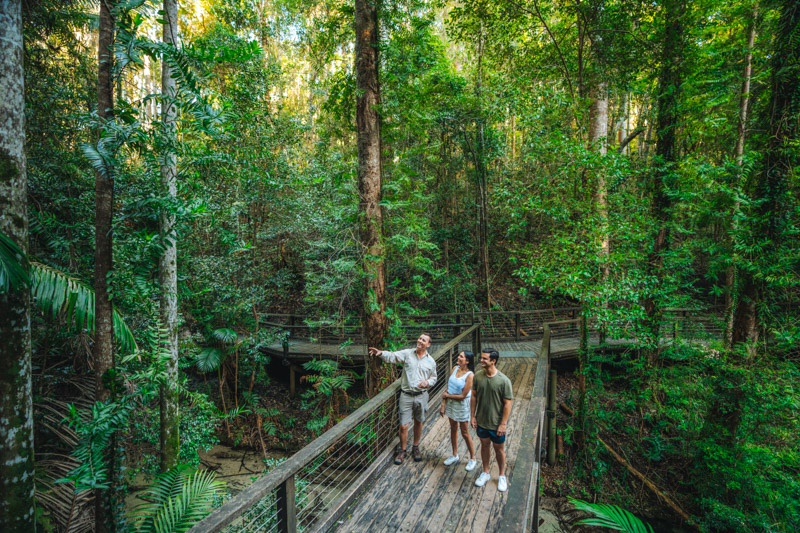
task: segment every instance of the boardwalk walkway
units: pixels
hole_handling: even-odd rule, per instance
[[[409,458],[402,466],[389,465],[364,496],[353,505],[335,531],[348,532],[455,532],[514,531],[522,518],[519,512],[509,518],[504,511],[508,501],[527,501],[531,474],[530,467],[518,469],[518,458],[525,453],[531,453],[530,437],[534,429],[526,426],[532,422],[528,417],[536,372],[536,360],[532,351],[512,350],[517,357],[504,357],[501,349],[500,369],[512,380],[515,398],[510,419],[506,448],[509,491],[502,493],[497,491],[497,469],[492,452],[491,479],[483,488],[476,487],[473,483],[482,470],[480,459],[480,441],[471,429],[479,465],[470,473],[464,469],[469,454],[462,439],[459,435],[459,451],[462,461],[457,465],[445,467],[442,461],[451,454],[448,419],[438,415],[439,404],[432,399],[430,408],[432,412],[427,422],[420,447],[424,460],[416,464]],[[497,343],[499,348],[520,348],[526,346],[508,346],[515,343]],[[529,466],[531,461],[521,461]]]

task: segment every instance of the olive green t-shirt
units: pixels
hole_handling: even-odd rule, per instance
[[[513,400],[511,380],[498,370],[494,376],[488,377],[483,369],[475,373],[473,380],[473,397],[477,402],[475,412],[477,423],[480,427],[490,430],[496,430],[502,422],[504,399]]]

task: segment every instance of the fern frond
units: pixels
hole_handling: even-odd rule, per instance
[[[77,279],[59,270],[37,262],[31,262],[31,293],[40,309],[52,319],[56,319],[60,313],[64,315],[69,325],[74,322],[76,326],[81,329],[85,328],[93,333],[95,328],[95,297],[92,289]],[[132,332],[119,313],[114,309],[112,319],[115,338],[119,344],[122,351],[128,353],[134,352],[137,347],[135,339]]]
[[[179,465],[160,476],[143,497],[147,502],[138,506],[132,513],[131,522],[139,533],[180,533],[188,530],[211,510],[213,500],[221,491],[224,484],[216,479],[216,473],[209,471],[194,471],[186,465]]]
[[[569,498],[569,500],[577,509],[594,515],[594,518],[588,518],[580,521],[575,525],[585,525],[603,527],[627,533],[653,533],[653,529],[650,525],[643,522],[633,514],[626,510],[614,505],[602,504],[593,504],[580,500]]]

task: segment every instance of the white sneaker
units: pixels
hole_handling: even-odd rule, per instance
[[[460,460],[460,457],[457,455],[453,456],[451,456],[444,461],[444,466],[449,466],[456,463]]]
[[[485,472],[482,472],[475,482],[475,486],[482,487],[488,482],[490,478],[490,474]]]
[[[467,464],[465,468],[466,471],[473,471],[477,464],[477,461],[474,459],[470,459]]]
[[[507,481],[505,476],[499,476],[498,483],[498,491],[503,492],[507,490],[508,486]]]

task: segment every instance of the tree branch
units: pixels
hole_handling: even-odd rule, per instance
[[[644,131],[644,128],[637,128],[631,132],[620,144],[617,148],[617,153],[622,153],[626,146],[635,138]]]

